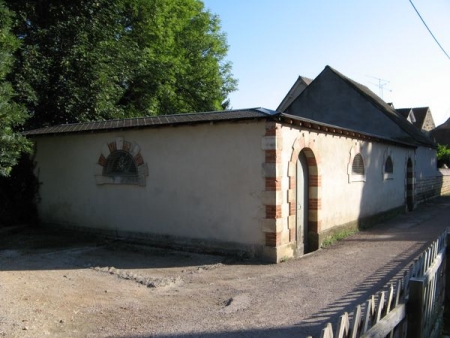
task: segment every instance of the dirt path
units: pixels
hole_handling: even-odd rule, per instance
[[[264,265],[254,261],[233,261],[225,257],[174,252],[127,245],[117,242],[99,243],[82,238],[52,235],[24,229],[12,233],[2,232],[0,246],[0,337],[237,337],[305,337],[310,334],[319,335],[325,321],[335,322],[342,311],[352,309],[382,287],[410,261],[419,254],[426,244],[437,237],[450,222],[450,198],[441,198],[420,207],[417,211],[397,217],[368,231],[361,232],[337,244],[304,257],[277,265]]]

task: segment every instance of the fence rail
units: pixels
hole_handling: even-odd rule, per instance
[[[441,329],[444,299],[446,255],[450,235],[447,229],[416,259],[410,264],[403,276],[385,290],[373,295],[363,304],[358,305],[352,313],[345,312],[340,318],[334,330],[331,323],[327,323],[321,334],[320,338],[373,338],[378,337],[401,338],[432,338],[439,337]]]

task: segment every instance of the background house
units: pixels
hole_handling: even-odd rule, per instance
[[[406,118],[409,122],[415,126],[420,130],[424,132],[429,132],[435,128],[435,124],[432,115],[431,110],[427,107],[417,107],[415,108],[400,108],[395,110],[401,115]]]

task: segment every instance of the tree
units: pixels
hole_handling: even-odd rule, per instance
[[[14,92],[12,86],[6,79],[7,74],[10,72],[13,59],[12,55],[18,46],[18,41],[10,31],[11,21],[11,13],[5,5],[3,0],[0,0],[0,176],[8,176],[12,168],[16,163],[22,151],[30,151],[30,143],[22,136],[18,132],[19,127],[24,123],[26,116],[25,110],[18,104],[13,102]]]
[[[437,153],[437,164],[438,168],[440,168],[444,166],[450,167],[450,148],[445,145],[438,144]]]
[[[26,128],[36,128],[48,125],[128,117],[200,111],[220,110],[227,97],[236,87],[236,81],[232,76],[230,63],[225,61],[227,50],[225,35],[221,32],[219,19],[204,9],[203,2],[196,0],[4,0],[17,15],[12,29],[22,43],[18,51],[11,79],[18,94],[16,101],[25,104],[30,115]]]

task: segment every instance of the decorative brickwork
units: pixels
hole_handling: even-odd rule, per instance
[[[281,232],[273,233],[266,232],[265,234],[266,242],[266,246],[272,247],[276,247],[280,245],[281,243]]]
[[[263,174],[265,182],[265,193],[268,197],[264,205],[265,211],[264,229],[265,237],[265,246],[275,248],[283,244],[283,238],[289,238],[289,229],[282,227],[281,232],[279,226],[280,220],[283,216],[283,202],[279,194],[282,190],[282,177],[280,177],[282,165],[282,151],[283,147],[282,140],[279,133],[280,125],[274,122],[267,122],[265,135],[262,140],[262,148],[265,154],[265,161],[263,165]]]
[[[148,167],[143,158],[140,152],[140,147],[134,142],[125,141],[122,137],[117,137],[115,141],[107,143],[103,146],[96,165],[95,168],[95,177],[97,185],[108,184],[128,184],[146,186],[146,176],[148,176]],[[125,155],[129,157],[130,165],[134,168],[132,172],[134,174],[123,175],[117,174],[109,175],[105,175],[105,171],[108,166],[108,161],[111,154],[117,154],[118,152],[122,152],[122,156]]]
[[[319,169],[318,160],[316,156],[318,152],[315,145],[315,140],[313,135],[305,131],[294,143],[292,147],[292,152],[288,170],[289,184],[288,202],[290,206],[289,211],[289,218],[294,224],[297,216],[296,183],[297,163],[301,152],[304,153],[308,167],[308,184],[309,188],[308,195],[308,213],[307,222],[308,220],[309,252],[319,248],[319,244],[317,241],[320,230],[321,218],[321,177]],[[290,226],[290,241],[295,242],[298,236],[296,234],[297,226]],[[303,244],[297,242],[297,247]]]

